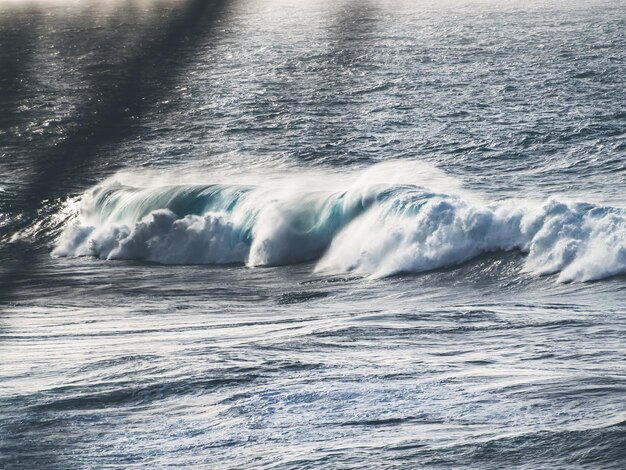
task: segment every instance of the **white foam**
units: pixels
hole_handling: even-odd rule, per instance
[[[319,258],[315,270],[326,272],[357,272],[378,277],[404,272],[420,272],[459,264],[486,252],[518,250],[528,254],[523,270],[539,275],[558,273],[558,281],[588,281],[626,272],[626,211],[622,209],[553,200],[538,201],[521,199],[487,202],[463,189],[458,182],[428,165],[388,162],[357,173],[333,175],[316,172],[276,175],[271,178],[258,175],[254,186],[223,186],[228,202],[199,214],[175,214],[165,206],[173,194],[186,195],[190,187],[155,186],[154,182],[141,188],[119,187],[120,178],[127,185],[132,178],[129,173],[107,181],[84,196],[78,218],[65,228],[53,253],[59,256],[95,256],[105,259],[142,259],[164,263],[244,263],[250,266],[289,264]],[[97,195],[112,190],[115,197],[106,201],[107,211]],[[255,178],[249,175],[245,183],[252,184]],[[151,181],[143,175],[139,181]]]
[[[248,253],[248,247],[240,238],[235,227],[218,214],[205,214],[201,216],[189,215],[178,220],[170,210],[155,210],[131,227],[124,224],[114,224],[101,227],[84,227],[77,223],[64,233],[54,253],[58,256],[76,255],[81,256],[94,256],[104,259],[141,259],[168,264],[218,264],[244,262]]]
[[[390,207],[397,201],[391,201],[376,207],[344,228],[334,239],[327,253],[317,264],[317,271],[338,272],[355,271],[379,277],[404,272],[421,272],[461,263],[486,252],[518,250],[528,254],[524,267],[525,271],[539,275],[559,273],[558,282],[595,280],[626,272],[626,216],[623,210],[597,207],[581,204],[568,204],[550,200],[542,204],[521,200],[510,200],[484,205],[472,203],[460,198],[436,197],[428,201],[416,214],[409,209],[395,211]]]

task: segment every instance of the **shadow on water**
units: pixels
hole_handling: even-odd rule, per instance
[[[372,87],[376,80],[375,75],[376,63],[374,42],[381,13],[370,0],[348,1],[341,6],[336,18],[328,29],[328,51],[317,58],[315,66],[318,75],[317,87],[322,98],[322,103],[331,119],[319,121],[321,128],[314,133],[324,139],[312,148],[322,148],[329,152],[328,158],[340,164],[371,162],[368,153],[358,149],[364,146],[355,145],[354,139],[372,139],[368,131],[369,125],[367,116],[364,112],[362,97],[355,94],[357,89]],[[350,116],[349,120],[339,117]]]
[[[174,86],[179,75],[211,34],[225,11],[228,0],[190,0],[173,9],[164,3],[155,7],[164,9],[147,33],[136,41],[128,54],[124,54],[118,35],[114,34],[97,47],[105,54],[104,65],[110,57],[112,65],[90,74],[88,89],[76,107],[72,118],[73,126],[69,127],[61,139],[50,145],[33,146],[26,163],[32,170],[10,205],[10,212],[15,215],[3,229],[6,238],[30,225],[40,213],[45,201],[67,195],[78,183],[89,186],[89,176],[96,169],[111,173],[123,163],[102,155],[102,148],[114,145],[130,134],[132,122],[145,114],[160,97]],[[28,82],[28,73],[34,73],[28,62],[41,13],[39,9],[32,9],[32,21],[24,23],[25,28],[0,34],[2,41],[2,63],[0,80],[7,90],[19,91],[20,84]],[[38,254],[30,241],[18,240],[0,247],[0,257],[3,261],[0,273],[0,302],[9,302],[13,290],[32,278]],[[132,15],[137,6],[131,2],[123,6],[118,18],[131,15],[127,23],[118,24],[116,28],[132,28]],[[18,118],[14,108],[3,94],[2,107],[9,106],[8,112],[4,116],[5,126]],[[78,35],[73,41],[83,41]],[[3,160],[12,159],[8,154]],[[22,8],[18,14],[26,14]]]
[[[369,162],[367,153],[359,151],[354,139],[367,137],[367,117],[363,113],[362,99],[355,95],[355,89],[372,83],[374,79],[371,73],[375,66],[373,46],[381,13],[373,3],[367,0],[339,2],[334,12],[335,17],[323,26],[322,36],[311,43],[305,53],[277,67],[277,75],[270,87],[275,91],[262,98],[269,103],[277,102],[284,104],[294,123],[302,123],[303,116],[307,116],[306,125],[290,124],[294,137],[299,143],[292,156],[301,162],[341,166],[351,163]]]
[[[18,143],[13,131],[24,118],[20,110],[20,100],[28,91],[33,66],[37,32],[41,19],[41,12],[34,8],[28,14],[27,24],[15,24],[9,15],[0,19],[0,133],[2,146],[14,145]]]

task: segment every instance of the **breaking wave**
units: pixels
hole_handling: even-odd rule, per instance
[[[53,252],[57,256],[93,256],[105,259],[137,259],[172,264],[215,264],[240,263],[248,266],[281,265],[317,260],[316,270],[327,272],[356,272],[379,277],[404,272],[420,272],[459,264],[486,252],[518,250],[527,254],[524,271],[540,275],[557,273],[560,282],[595,280],[626,272],[626,212],[623,208],[605,207],[583,202],[517,199],[483,202],[454,188],[449,193],[431,188],[424,182],[383,182],[366,177],[376,171],[375,167],[344,188],[309,189],[306,185],[290,185],[288,190],[278,184],[188,184],[139,187],[108,181],[83,194],[78,215],[66,225]]]

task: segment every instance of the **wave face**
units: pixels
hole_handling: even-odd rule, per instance
[[[339,230],[373,202],[360,199],[346,200],[346,195],[319,192],[277,195],[271,189],[247,186],[201,185],[168,186],[142,189],[117,185],[97,187],[84,196],[78,218],[65,229],[53,254],[60,256],[96,256],[103,259],[139,259],[171,264],[211,264],[244,263],[250,266],[291,264],[319,258],[328,247]]]
[[[342,190],[303,190],[301,186],[217,184],[209,185],[169,185],[139,188],[106,181],[83,196],[79,214],[64,230],[54,251],[56,256],[94,256],[104,259],[138,259],[170,264],[213,264],[242,263],[248,266],[283,265],[318,259],[316,271],[355,272],[380,277],[405,272],[421,272],[459,264],[486,252],[518,250],[527,254],[524,271],[540,275],[557,273],[561,282],[595,280],[626,272],[626,210],[619,208],[598,206],[590,203],[512,199],[486,203],[464,193],[447,194],[413,183],[383,183],[364,177]],[[376,173],[376,166],[365,175]]]

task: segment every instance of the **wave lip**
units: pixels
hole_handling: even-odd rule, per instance
[[[83,196],[79,213],[64,229],[53,252],[57,256],[94,256],[104,259],[139,259],[171,264],[217,264],[240,263],[249,266],[280,265],[317,260],[316,272],[355,272],[380,277],[406,272],[420,272],[459,264],[486,252],[518,250],[527,254],[524,266],[526,272],[541,275],[558,273],[559,282],[596,280],[626,272],[626,210],[585,203],[567,203],[551,199],[543,202],[515,199],[486,203],[459,194],[453,195],[427,190],[422,185],[360,181],[346,189],[317,191],[300,188],[282,188],[245,185],[176,185],[140,188],[105,183],[94,188]]]

